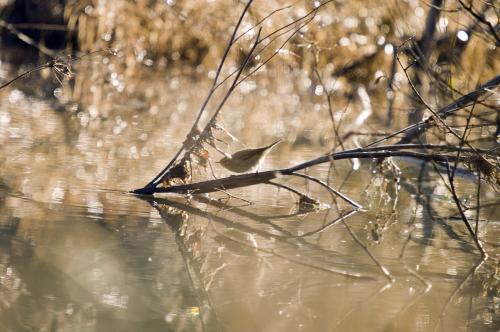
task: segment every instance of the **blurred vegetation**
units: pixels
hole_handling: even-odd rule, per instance
[[[100,1],[96,0],[74,1],[53,0],[41,2],[26,0],[0,2],[3,20],[20,25],[20,31],[52,49],[64,45],[68,54],[74,49],[84,52],[92,52],[110,49],[116,50],[116,56],[105,57],[100,61],[85,62],[76,79],[73,99],[79,100],[84,108],[93,107],[114,89],[135,96],[146,93],[149,99],[162,93],[163,89],[149,86],[145,89],[150,74],[138,67],[166,69],[173,77],[182,72],[196,75],[207,74],[214,69],[226,45],[231,30],[240,14],[243,1],[179,1],[131,0]],[[403,107],[408,100],[394,97],[394,88],[408,94],[409,89],[400,70],[392,70],[393,50],[413,36],[415,42],[406,44],[407,64],[415,60],[414,44],[418,44],[423,33],[430,4],[422,1],[372,1],[365,3],[347,3],[341,0],[320,2],[256,1],[244,19],[240,32],[247,30],[263,20],[263,34],[270,33],[292,22],[318,6],[322,7],[299,33],[293,36],[275,59],[260,70],[258,75],[267,72],[257,86],[275,90],[287,83],[278,81],[281,73],[295,72],[299,78],[293,83],[300,89],[310,89],[312,99],[324,95],[318,81],[319,73],[327,90],[337,102],[350,101],[360,86],[364,86],[373,101],[375,113],[381,118],[387,117],[385,104],[395,102],[395,108]],[[424,97],[430,96],[438,104],[446,104],[460,92],[465,93],[500,70],[497,46],[487,28],[455,1],[443,1],[437,23],[435,36],[428,46],[429,52],[426,58],[426,75],[421,77]],[[254,34],[249,33],[233,47],[228,68],[241,64]],[[494,26],[498,20],[498,8],[488,2],[474,1],[473,8]],[[35,24],[60,25],[65,32],[37,28]],[[11,40],[16,37],[3,29],[2,36]],[[98,97],[87,96],[92,88],[92,95],[99,89]],[[269,82],[269,77],[279,78],[274,82]],[[126,80],[120,85],[117,80]],[[401,117],[406,121],[407,113]]]
[[[82,2],[67,2],[65,9],[65,17],[70,31],[77,31],[79,48],[84,51],[93,51],[111,48],[118,50],[118,60],[126,76],[134,76],[136,65],[161,67],[185,64],[201,73],[215,67],[228,39],[229,33],[241,9],[239,3],[232,1],[203,2],[193,1],[180,1],[169,4],[162,1],[144,1]],[[335,1],[324,6],[302,33],[290,40],[278,64],[305,71],[314,81],[313,67],[320,69],[325,76],[341,76],[336,83],[349,93],[357,84],[368,84],[381,75],[389,76],[391,57],[381,51],[390,43],[397,46],[412,35],[418,37],[424,27],[426,7],[416,1],[400,2],[373,1],[359,5],[347,5],[341,1]],[[498,72],[498,61],[494,61],[496,48],[492,42],[479,33],[460,54],[453,52],[458,42],[457,32],[474,24],[465,11],[451,11],[443,14],[439,22],[440,36],[428,61],[435,70],[449,81],[455,89],[468,88],[467,82],[476,82],[490,73]],[[265,21],[264,29],[271,32],[296,19],[313,8],[314,2],[304,2],[285,9]],[[265,1],[252,7],[242,26],[242,32],[254,25],[274,10],[286,7],[286,1]],[[239,61],[248,46],[244,44],[234,50],[234,60]]]

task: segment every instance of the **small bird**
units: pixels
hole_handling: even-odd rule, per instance
[[[281,139],[267,146],[253,149],[247,149],[239,151],[229,156],[223,157],[219,162],[223,167],[233,172],[238,173],[242,173],[254,170],[258,168],[266,156],[274,146],[281,142]]]

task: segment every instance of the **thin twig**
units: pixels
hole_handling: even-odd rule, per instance
[[[438,331],[439,330],[439,326],[441,322],[445,315],[447,309],[455,297],[464,286],[468,280],[482,265],[485,261],[486,260],[481,260],[480,262],[471,269],[465,277],[458,285],[450,296],[445,304],[442,309],[437,320],[437,321],[434,326],[434,331]]]
[[[63,74],[70,74],[71,70],[69,64],[70,63],[76,62],[80,60],[85,57],[98,53],[105,52],[113,52],[107,48],[106,50],[100,50],[88,53],[75,57],[69,56],[65,57],[64,62],[60,57],[56,57],[56,58],[44,64],[29,70],[19,75],[12,79],[7,82],[0,85],[0,90],[8,86],[16,81],[33,73],[42,70],[46,68],[52,68],[55,72],[59,72]]]
[[[244,17],[252,4],[253,0],[249,0],[243,10],[233,30],[233,32],[227,44],[224,52],[219,63],[212,85],[198,113],[190,131],[188,136],[192,135],[196,129],[199,121],[213,95],[216,90],[217,82],[230,50],[232,46],[238,30],[241,24]],[[177,159],[184,149],[184,145],[182,145],[178,151],[164,169],[148,183],[145,187],[146,188],[157,185],[159,180],[164,174],[173,164]]]
[[[288,5],[274,10],[270,12],[270,13],[260,20],[253,26],[249,28],[245,31],[239,35],[233,40],[233,44],[235,44],[235,43],[249,32],[253,30],[275,14],[279,12],[290,8],[294,6],[293,3],[292,5]]]
[[[293,172],[295,173],[291,173],[291,175],[301,177],[307,179],[316,183],[322,186],[327,189],[332,196],[333,199],[335,199],[335,195],[339,197],[351,205],[358,209],[362,209],[362,206],[358,203],[344,195],[330,186],[324,182],[314,177],[308,175],[297,173]]]
[[[490,33],[494,38],[496,42],[496,45],[499,46],[500,44],[500,37],[497,33],[496,29],[484,16],[484,15],[476,13],[472,7],[472,3],[471,2],[468,6],[461,0],[459,0],[460,5],[468,12],[478,21],[483,24],[487,26]]]
[[[498,75],[488,81],[479,87],[442,108],[437,113],[440,118],[444,119],[474,102],[476,100],[482,95],[496,87],[500,84],[500,75]],[[433,125],[429,118],[418,123],[410,125],[387,136],[379,139],[365,146],[366,147],[377,145],[401,134],[405,132],[405,136],[399,140],[398,144],[407,143],[414,139],[415,137],[419,136]]]
[[[389,281],[392,284],[395,280],[391,273],[390,273],[386,267],[382,265],[369,249],[358,237],[352,230],[350,226],[343,220],[341,221],[349,232],[351,236],[363,249],[379,268],[384,275]]]
[[[57,52],[48,48],[44,45],[38,42],[37,42],[25,34],[16,29],[15,26],[1,19],[0,20],[0,27],[6,28],[8,31],[15,35],[18,39],[31,46],[35,48],[44,54],[51,57],[55,57],[57,54]]]
[[[328,267],[321,265],[314,264],[281,254],[272,249],[268,249],[261,247],[259,247],[245,243],[233,238],[218,232],[218,235],[222,236],[240,245],[252,248],[252,249],[283,259],[292,263],[307,267],[316,270],[329,273],[336,274],[351,278],[369,280],[373,278],[359,273],[351,272],[333,267]]]
[[[462,208],[462,206],[455,189],[454,182],[450,168],[448,166],[448,177],[450,184],[452,197],[459,212],[463,222],[465,225],[475,243],[481,254],[484,260],[488,258],[488,256],[481,243],[479,240],[477,235],[472,228]]]
[[[319,234],[328,229],[339,222],[344,220],[348,218],[358,212],[357,210],[352,210],[345,214],[341,214],[340,216],[333,220],[327,223],[321,227],[315,230],[301,234],[302,235],[295,236],[301,238]]]
[[[336,142],[338,141],[339,145],[341,146],[342,150],[345,150],[345,147],[343,143],[343,140],[339,134],[338,130],[337,129],[333,112],[332,100],[331,91],[329,91],[324,83],[322,78],[318,70],[318,65],[317,60],[315,55],[314,57],[314,72],[322,88],[326,95],[327,99],[328,109],[332,126],[332,129],[335,136],[333,151],[335,150],[337,145]]]

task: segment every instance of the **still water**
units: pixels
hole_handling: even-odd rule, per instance
[[[442,182],[429,165],[425,169],[410,160],[394,160],[403,173],[397,187],[392,171],[377,172],[373,163],[362,161],[359,168],[347,161],[315,167],[309,174],[319,177],[364,207],[358,212],[339,199],[335,203],[324,189],[301,179],[282,179],[285,183],[323,202],[317,209],[301,210],[291,192],[264,184],[231,192],[191,197],[139,198],[126,192],[145,184],[162,168],[182,142],[209,82],[199,79],[165,78],[161,76],[153,79],[159,87],[138,86],[128,95],[100,90],[85,95],[83,79],[68,89],[51,82],[45,89],[57,97],[37,96],[30,80],[0,91],[0,331],[410,331],[498,331],[500,315],[498,265],[492,259],[483,263]],[[276,121],[259,135],[249,126],[269,121],[254,113],[239,122],[242,100],[273,113],[272,100],[258,101],[236,97],[229,106],[236,114],[229,113],[224,119],[235,135],[250,146],[265,144],[277,136],[286,140],[269,157],[262,169],[290,166],[329,151],[326,146],[314,143],[307,124],[322,126],[317,114],[301,123],[303,131],[297,131],[297,119],[289,117],[286,123]],[[496,205],[481,209],[479,231],[489,255],[498,258],[500,227]],[[477,181],[472,177],[459,180],[458,190],[467,203],[474,206]],[[197,170],[194,178],[212,178],[210,170]],[[498,199],[485,191],[482,204]],[[217,176],[228,174],[213,164]],[[125,84],[116,77],[115,87]],[[239,148],[233,142],[228,150]],[[212,150],[214,161],[220,157]],[[475,218],[474,209],[467,216]]]

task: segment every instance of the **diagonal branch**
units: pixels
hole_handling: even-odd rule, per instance
[[[445,119],[459,110],[472,104],[480,97],[487,92],[489,92],[494,88],[500,85],[500,75],[498,75],[493,78],[473,91],[463,96],[444,107],[439,110],[437,114],[441,119]],[[409,126],[389,135],[375,141],[366,146],[367,147],[377,145],[389,139],[399,135],[405,132],[405,136],[398,141],[398,144],[408,143],[423,133],[431,127],[433,122],[427,119],[420,122]]]
[[[391,150],[380,147],[380,151],[365,151],[361,148],[339,152],[326,155],[307,161],[292,167],[287,168],[255,173],[250,173],[223,178],[182,185],[171,186],[164,188],[144,188],[137,190],[131,192],[135,194],[148,195],[156,193],[198,194],[213,192],[223,190],[227,190],[255,185],[265,183],[273,179],[285,176],[289,176],[298,171],[304,169],[320,164],[336,160],[358,158],[370,159],[375,158],[400,157],[411,157],[427,161],[432,161],[444,163],[448,162],[452,162],[457,159],[456,155],[429,154],[420,152]],[[460,156],[458,159],[462,162],[471,160],[469,156]]]
[[[361,209],[362,207],[360,204],[349,198],[341,193],[322,181],[314,177],[299,173],[293,173],[290,175],[301,177],[317,183],[327,189],[332,196],[333,199],[335,199],[335,195],[339,197],[356,208]]]

